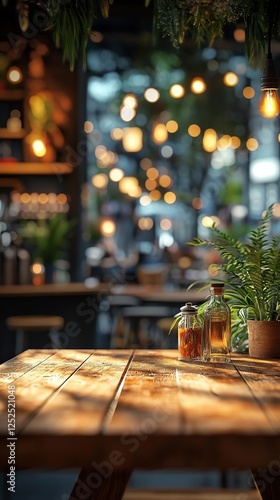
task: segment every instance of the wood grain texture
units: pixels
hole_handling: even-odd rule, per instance
[[[200,469],[225,468],[236,468],[240,469],[266,467],[274,460],[279,460],[280,448],[279,410],[280,406],[279,378],[280,374],[280,361],[262,361],[243,356],[234,356],[231,364],[188,363],[177,361],[177,350],[122,350],[62,350],[58,351],[28,351],[2,365],[0,369],[1,408],[0,431],[0,466],[6,466],[6,453],[2,452],[6,443],[7,424],[6,413],[7,384],[14,381],[16,388],[17,428],[17,464],[19,468],[41,468],[88,467],[92,462],[113,464],[120,470],[139,468],[147,469],[184,467]]]

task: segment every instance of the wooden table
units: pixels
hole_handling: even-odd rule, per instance
[[[234,355],[231,364],[186,363],[177,361],[177,350],[111,350],[107,351],[95,350],[28,350],[0,366],[0,467],[9,470],[7,444],[14,443],[16,451],[16,469],[37,468],[83,468],[71,495],[71,500],[77,499],[82,483],[89,491],[88,498],[117,500],[121,498],[131,471],[135,468],[152,469],[158,468],[227,469],[232,468],[253,470],[263,498],[279,500],[280,452],[280,360],[268,361]],[[13,402],[11,394],[15,394],[16,422],[16,439],[7,433],[7,401]]]

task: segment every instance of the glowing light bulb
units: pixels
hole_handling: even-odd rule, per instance
[[[39,139],[36,139],[32,144],[32,148],[34,153],[37,157],[41,157],[45,156],[47,150],[45,145],[43,141]]]
[[[259,106],[259,110],[262,116],[266,117],[267,118],[273,118],[277,116],[279,114],[280,110],[280,105],[277,90],[275,89],[264,89],[263,91],[262,89],[262,94]]]

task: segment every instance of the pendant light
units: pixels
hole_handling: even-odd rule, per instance
[[[263,74],[261,78],[261,88],[262,94],[261,99],[259,105],[259,110],[262,116],[269,118],[275,118],[279,114],[280,110],[280,105],[278,95],[278,87],[279,87],[275,64],[272,57],[271,48],[271,41],[273,20],[272,11],[273,6],[273,2],[270,2],[269,5],[270,9],[269,16],[268,39],[268,49],[265,61],[264,67]]]

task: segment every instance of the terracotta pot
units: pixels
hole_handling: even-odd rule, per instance
[[[247,322],[249,342],[249,355],[254,357],[267,358],[280,358],[280,321],[260,321],[248,320]]]

